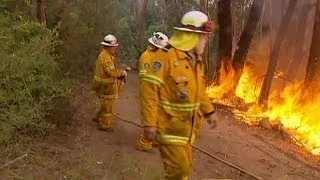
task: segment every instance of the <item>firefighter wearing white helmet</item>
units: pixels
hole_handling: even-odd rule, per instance
[[[145,81],[148,76],[148,73],[152,71],[153,64],[158,60],[159,62],[159,60],[164,58],[167,51],[166,45],[167,47],[168,43],[168,38],[164,33],[160,32],[154,32],[152,38],[151,36],[148,40],[149,44],[147,48],[142,54],[139,60],[140,78],[140,97],[144,96],[143,92],[146,81]],[[136,146],[138,150],[146,152],[152,152],[153,147],[157,146],[157,142],[153,141],[149,141],[145,136],[144,133],[141,133],[137,141],[137,142]]]
[[[169,39],[168,38],[164,33],[160,32],[156,32],[152,34],[154,35],[148,39],[149,44],[147,48],[142,54],[140,57],[139,61],[140,71],[140,75],[142,75],[146,73],[146,72],[150,70],[150,65],[152,65],[152,60],[155,60],[158,55],[164,55],[164,54],[167,50],[168,43]]]
[[[110,34],[106,36],[105,35],[103,42],[101,42],[101,45],[112,47],[117,47],[118,45],[118,43],[116,37]]]
[[[142,122],[144,126],[145,135],[149,141],[156,139],[158,143],[165,169],[164,178],[168,180],[184,180],[189,179],[189,175],[192,167],[192,145],[202,125],[203,119],[205,117],[213,129],[216,125],[214,115],[214,108],[205,92],[204,64],[201,57],[208,39],[208,34],[214,32],[215,26],[213,22],[209,20],[207,15],[198,11],[191,11],[182,16],[181,27],[176,27],[173,35],[168,42],[171,46],[167,52],[165,58],[160,59],[155,62],[152,67],[152,71],[145,75],[143,79],[145,84],[141,90],[141,94]]]
[[[160,48],[166,50],[167,50],[166,47],[168,44],[168,37],[164,34],[161,32],[157,32],[152,34],[154,35],[150,38],[148,40],[149,43],[158,48]]]
[[[127,75],[126,71],[122,69],[117,67],[117,61],[115,56],[116,50],[118,46],[118,42],[115,36],[111,35],[107,35],[100,44],[103,45],[103,48],[97,59],[94,79],[93,86],[93,91],[95,91],[99,99],[101,104],[101,108],[94,119],[92,119],[98,123],[98,129],[105,131],[113,131],[112,126],[112,122],[115,118],[113,114],[114,105],[119,96],[119,90],[120,86],[118,84],[118,80],[126,77]]]

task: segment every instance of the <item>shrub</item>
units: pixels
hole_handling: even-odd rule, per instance
[[[0,14],[0,21],[0,76],[0,143],[8,143],[16,133],[44,133],[49,129],[53,128],[57,122],[52,113],[56,112],[60,103],[68,101],[68,97],[70,93],[69,82],[60,75],[58,67],[55,61],[56,57],[54,50],[58,42],[56,36],[56,32],[50,30],[42,26],[36,22],[28,21],[20,21],[14,20],[8,15]]]

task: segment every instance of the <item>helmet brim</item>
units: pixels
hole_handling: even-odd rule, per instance
[[[115,47],[117,47],[119,44],[118,43],[113,45],[109,44],[105,42],[101,42],[100,44],[104,46]]]
[[[153,42],[152,38],[150,38],[149,37],[148,42],[158,48],[165,49],[163,50],[168,50],[168,49],[162,46],[158,45]]]
[[[198,30],[194,30],[186,28],[176,27],[173,28],[176,30],[190,32],[192,32],[204,34],[210,34],[211,32],[204,31]]]

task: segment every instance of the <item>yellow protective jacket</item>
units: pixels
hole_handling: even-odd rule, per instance
[[[185,52],[172,48],[167,53],[165,58],[159,59],[153,62],[152,67],[152,71],[141,78],[141,80],[145,82],[141,88],[141,96],[142,122],[144,126],[157,126],[159,135],[158,142],[164,144],[181,144],[192,143],[195,134],[201,126],[203,117],[210,115],[215,111],[208,97],[205,92],[206,86],[205,88],[204,66],[202,61],[196,62]]]
[[[113,99],[118,98],[119,94],[119,89],[117,79],[121,77],[123,70],[124,69],[118,68],[116,66],[116,61],[114,55],[113,55],[105,49],[103,49],[99,55],[97,60],[96,63],[96,67],[93,85],[93,91],[95,91],[99,97],[107,99]]]
[[[165,57],[166,53],[166,51],[162,49],[159,48],[155,50],[152,47],[148,46],[147,50],[143,52],[141,56],[140,57],[139,62],[140,78],[144,75],[149,73],[152,69],[153,61],[155,61],[158,59],[162,59]]]

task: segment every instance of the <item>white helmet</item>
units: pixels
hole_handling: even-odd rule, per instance
[[[118,46],[118,42],[115,36],[114,36],[110,34],[104,37],[104,41],[100,43],[102,44],[100,45],[109,46],[114,46],[112,47]]]
[[[160,48],[167,50],[167,49],[164,47],[168,45],[168,41],[169,41],[167,36],[164,34],[160,32],[155,32],[157,33],[153,33],[153,37],[150,38],[149,37],[148,42],[157,47]]]
[[[185,13],[181,20],[181,23],[183,27],[174,27],[174,29],[184,31],[200,33],[209,33],[213,31],[211,29],[207,29],[206,25],[209,21],[210,23],[208,16],[202,12],[198,11],[192,11]]]

